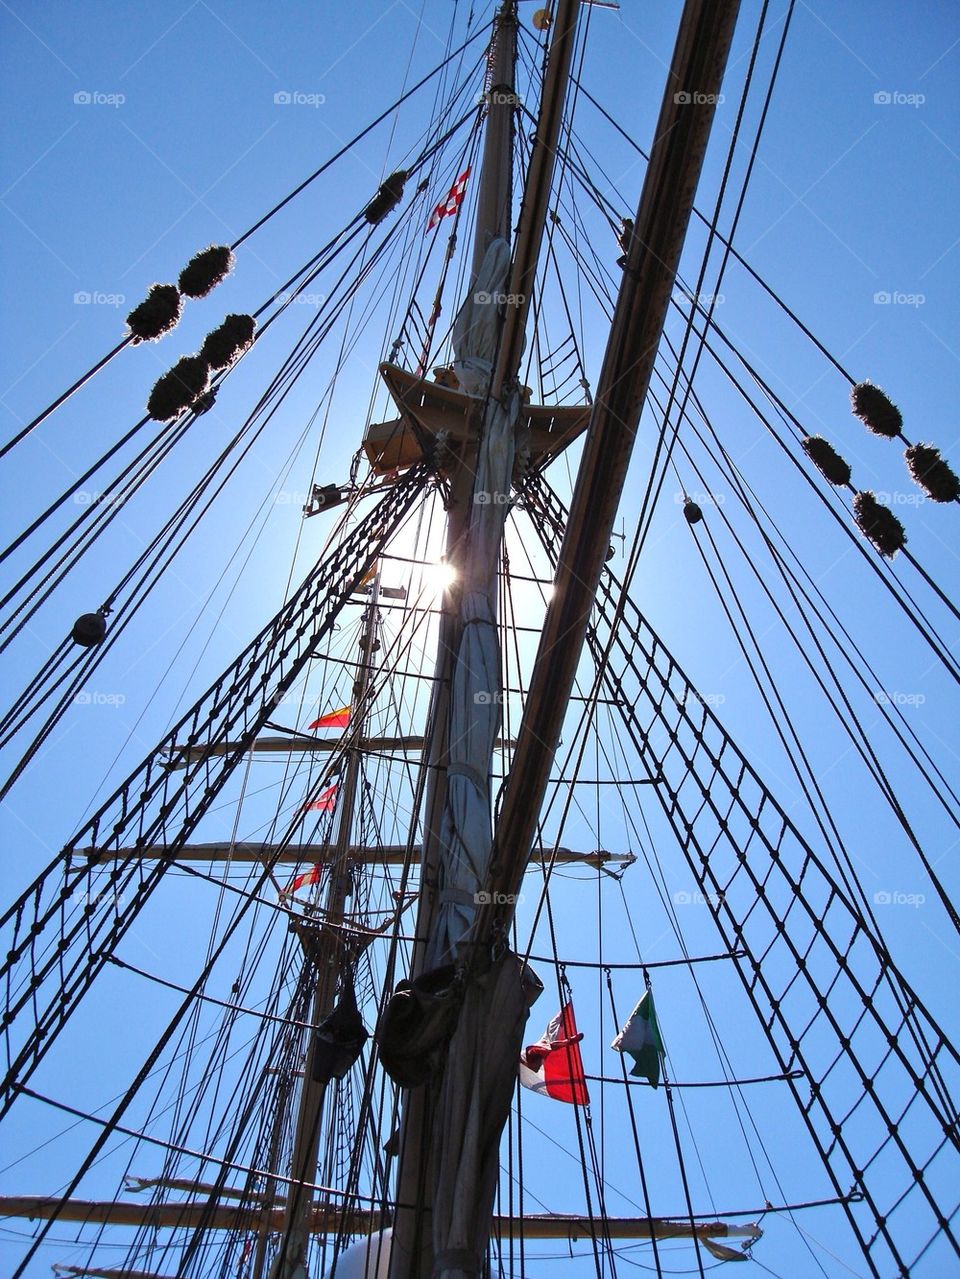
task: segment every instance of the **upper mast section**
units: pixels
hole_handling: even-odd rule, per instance
[[[517,0],[505,0],[497,16],[489,55],[486,93],[487,112],[482,165],[477,201],[477,211],[471,279],[475,281],[487,249],[493,239],[500,237],[509,242],[512,218],[512,157],[514,134],[514,113],[518,102],[515,90],[517,31]]]

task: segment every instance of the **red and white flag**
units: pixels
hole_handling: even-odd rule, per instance
[[[469,166],[457,177],[446,198],[436,205],[428,221],[427,232],[440,223],[443,217],[454,214],[459,208],[463,200],[467,181],[472,168]]]
[[[323,865],[322,863],[317,863],[306,872],[294,878],[285,890],[281,891],[280,896],[284,897],[292,895],[302,888],[312,886],[320,881]]]
[[[332,812],[336,806],[339,781],[329,786],[321,792],[317,799],[306,805],[302,811]]]
[[[351,715],[351,706],[345,706],[320,717],[308,725],[308,729],[345,728],[349,725]]]
[[[536,1043],[525,1048],[520,1058],[519,1077],[522,1085],[536,1092],[554,1099],[577,1105],[589,1105],[589,1095],[579,1045],[583,1035],[577,1032],[572,1002],[567,1002],[558,1014],[550,1021],[542,1038]]]

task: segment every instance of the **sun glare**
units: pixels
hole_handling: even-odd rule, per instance
[[[425,585],[438,596],[448,590],[456,580],[457,574],[453,566],[442,560],[432,565],[428,565],[425,569]]]

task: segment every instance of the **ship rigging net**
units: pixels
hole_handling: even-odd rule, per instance
[[[289,456],[248,529],[212,524],[231,557],[231,595],[173,628],[194,666],[170,718],[148,699],[82,821],[47,820],[50,853],[19,873],[0,922],[4,1080],[0,1112],[11,1141],[0,1212],[33,1221],[13,1238],[11,1273],[129,1276],[277,1276],[297,1248],[311,1276],[344,1274],[359,1239],[375,1257],[367,1273],[388,1274],[392,1228],[411,1207],[400,1174],[414,1083],[390,1078],[375,1030],[417,963],[418,902],[438,894],[447,920],[432,960],[449,960],[491,909],[508,917],[490,952],[526,962],[545,987],[523,1031],[524,1069],[504,1129],[486,1270],[491,1275],[670,1273],[753,1259],[777,1273],[833,1273],[834,1252],[853,1273],[939,1275],[957,1262],[959,1066],[953,1008],[883,897],[923,897],[923,928],[957,943],[956,880],[944,855],[960,834],[960,802],[951,749],[911,719],[873,617],[884,613],[903,662],[927,673],[948,718],[957,694],[956,608],[922,528],[896,552],[897,530],[839,479],[845,465],[771,367],[786,351],[835,385],[843,412],[854,378],[761,278],[738,236],[794,5],[777,22],[759,5],[728,89],[736,108],[697,208],[638,432],[637,453],[591,615],[517,900],[474,853],[523,783],[514,766],[598,379],[602,342],[631,255],[640,130],[617,125],[588,72],[600,5],[581,14],[519,377],[510,387],[509,446],[500,478],[471,484],[469,503],[487,502],[485,596],[465,625],[499,618],[499,648],[466,645],[460,713],[492,749],[491,770],[450,750],[435,659],[455,631],[462,586],[445,558],[444,525],[463,516],[454,460],[493,418],[483,398],[509,293],[506,240],[483,288],[491,342],[464,353],[486,120],[497,105],[514,121],[513,163],[500,220],[510,234],[533,166],[550,28],[517,29],[517,83],[503,86],[478,22],[451,26],[442,62],[405,84],[372,187],[345,209],[331,199],[317,242],[201,349],[232,351],[172,417],[148,416],[91,450],[73,483],[37,502],[3,554],[0,652],[24,678],[0,719],[4,795],[42,809],[77,716],[110,686],[180,584],[218,509],[290,413]],[[241,569],[264,535],[277,490],[306,515],[288,586],[260,599]],[[429,865],[431,781],[443,767],[460,774],[445,820],[467,852],[458,882]],[[661,1039],[656,1081],[609,1046],[654,993]],[[337,156],[231,245],[240,288],[247,242],[346,173]],[[564,1105],[535,1069],[574,1022],[581,1078]],[[132,335],[30,426],[48,431],[125,358]],[[952,520],[949,479],[911,435],[909,463],[944,499],[923,520]],[[762,309],[771,347],[741,342],[721,290]],[[897,410],[858,381],[855,403],[881,436]],[[426,1095],[440,1094],[446,1040],[425,1047]],[[435,95],[429,128],[399,126],[425,89]],[[841,557],[855,563],[855,608],[829,577]],[[0,453],[13,463],[32,436],[23,428]],[[110,585],[89,585],[118,540]],[[316,435],[318,464],[289,498]],[[228,404],[231,429],[199,443]],[[122,529],[141,518],[145,532],[132,553]],[[199,305],[180,278],[177,315]],[[486,1044],[482,1023],[472,1042],[480,1076]],[[303,414],[306,375],[322,387]],[[227,608],[238,583],[250,606]]]

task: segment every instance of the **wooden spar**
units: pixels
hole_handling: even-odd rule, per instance
[[[229,1231],[250,1231],[266,1226],[268,1234],[282,1230],[285,1206],[266,1207],[213,1204],[201,1202],[144,1204],[115,1201],[60,1200],[54,1197],[14,1196],[0,1198],[0,1217],[15,1217],[36,1220],[57,1219],[62,1221],[162,1229],[201,1228]],[[525,1214],[521,1217],[494,1216],[493,1232],[506,1238],[555,1239],[570,1242],[586,1238],[650,1239],[685,1238],[759,1238],[762,1232],[755,1224],[737,1225],[722,1221],[690,1221],[639,1217],[593,1219],[581,1214]],[[315,1202],[309,1212],[309,1231],[314,1234],[369,1234],[388,1223],[383,1212]]]
[[[425,740],[422,736],[410,735],[373,737],[354,742],[345,737],[325,738],[313,738],[308,735],[292,733],[288,736],[259,737],[247,749],[254,753],[277,753],[286,754],[309,753],[330,753],[348,746],[366,753],[415,751],[422,750]],[[237,749],[239,743],[232,741],[219,741],[214,743],[185,745],[174,748],[176,752],[169,761],[169,767],[179,768],[204,759],[227,754]],[[502,741],[502,749],[514,744]]]
[[[688,0],[684,8],[623,277],[597,389],[569,519],[521,723],[519,741],[494,838],[491,890],[516,894],[533,840],[614,522],[675,279],[738,10],[738,0]]]
[[[313,1199],[312,1186],[316,1175],[321,1137],[321,1120],[329,1081],[315,1078],[310,1066],[314,1058],[319,1026],[333,1010],[339,980],[352,957],[344,954],[344,944],[334,931],[323,928],[300,935],[307,953],[306,962],[316,964],[317,982],[313,1006],[313,1029],[309,1039],[294,1134],[291,1174],[293,1183],[282,1212],[282,1242],[271,1266],[271,1279],[294,1279],[306,1275]],[[346,765],[339,795],[339,822],[324,916],[337,922],[343,918],[352,882],[352,869],[349,854],[354,805],[360,772],[361,750],[354,745],[346,752]],[[366,612],[361,643],[363,657],[354,686],[352,704],[364,708],[372,674],[371,661],[375,645],[380,578],[378,566]],[[254,1274],[260,1279],[265,1263],[267,1233],[261,1220]]]
[[[142,848],[126,847],[107,851],[91,848],[76,849],[71,855],[78,861],[85,859],[100,863],[138,858],[145,860],[169,860],[173,863],[190,862],[274,863],[296,865],[306,862],[330,862],[336,850],[336,844],[288,844],[211,842],[185,845],[172,852],[164,845],[150,845]],[[560,848],[537,853],[531,860],[531,867],[554,864],[582,864],[597,868],[609,865],[629,866],[637,859],[634,853],[614,853],[604,850],[582,851]],[[404,865],[407,861],[418,862],[422,851],[419,845],[409,850],[406,845],[364,846],[351,844],[346,851],[350,862],[366,865]]]

